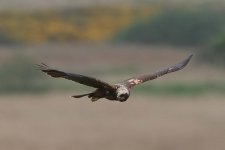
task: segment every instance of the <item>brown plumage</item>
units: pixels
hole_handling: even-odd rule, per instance
[[[134,86],[145,82],[151,80],[155,79],[164,75],[170,73],[183,69],[188,63],[192,57],[194,55],[190,55],[188,58],[179,63],[162,70],[159,71],[153,74],[146,74],[133,77],[119,83],[113,85],[100,80],[95,78],[82,75],[79,74],[69,73],[57,70],[50,67],[43,63],[37,66],[43,72],[55,78],[63,78],[77,82],[84,85],[96,88],[97,89],[93,92],[85,94],[72,96],[75,98],[80,98],[86,96],[88,96],[93,101],[95,101],[101,98],[105,98],[109,100],[111,100],[123,102],[127,100],[129,98],[130,94],[130,89]]]

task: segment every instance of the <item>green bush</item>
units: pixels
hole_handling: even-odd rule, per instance
[[[18,57],[3,65],[2,66],[0,69],[0,92],[2,93],[15,92],[33,92],[33,93],[46,91],[47,90],[49,89],[49,84],[42,80],[42,76],[41,75],[35,68],[32,61],[25,58],[19,57]]]
[[[139,43],[152,44],[159,44],[182,45],[191,45],[193,46],[206,44],[211,38],[215,36],[223,30],[225,26],[225,11],[221,10],[175,10],[165,11],[154,17],[149,18],[148,20],[139,22],[123,30],[114,37],[113,41],[120,42],[130,42],[134,43],[135,42]]]

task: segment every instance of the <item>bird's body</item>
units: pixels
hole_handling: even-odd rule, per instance
[[[129,98],[130,94],[130,93],[129,89],[124,86],[125,85],[115,84],[115,89],[111,90],[109,90],[102,88],[96,89],[94,92],[86,94],[71,96],[75,98],[80,98],[84,96],[88,96],[92,101],[96,101],[101,98],[105,98],[109,100],[116,101],[121,101],[121,102],[125,101]]]
[[[81,84],[82,84],[96,88],[97,89],[93,92],[85,94],[72,96],[72,97],[76,98],[80,98],[86,96],[92,100],[93,102],[99,100],[97,99],[105,98],[112,101],[118,101],[123,102],[125,101],[129,98],[130,94],[130,89],[134,86],[142,83],[147,81],[155,79],[168,73],[174,72],[183,69],[188,63],[192,57],[194,55],[190,55],[188,58],[181,62],[172,66],[157,72],[153,74],[149,74],[141,75],[134,77],[128,79],[119,83],[112,85],[103,81],[99,80],[95,78],[82,75],[78,74],[68,73],[54,69],[51,68],[43,63],[39,65],[38,66],[41,71],[46,73],[51,76],[57,78],[63,78],[77,82]]]

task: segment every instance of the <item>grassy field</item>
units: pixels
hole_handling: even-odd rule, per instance
[[[224,83],[224,75],[225,71],[221,68],[217,68],[214,66],[209,66],[198,62],[197,55],[195,52],[195,48],[182,47],[178,48],[174,48],[166,46],[117,45],[106,45],[102,44],[98,45],[90,44],[66,44],[62,45],[50,44],[49,45],[11,46],[0,46],[0,67],[6,66],[5,64],[9,63],[19,64],[21,60],[26,59],[31,60],[30,68],[34,70],[34,65],[43,62],[53,67],[61,70],[83,74],[100,78],[111,83],[115,83],[122,80],[126,79],[138,74],[151,73],[179,62],[187,57],[191,53],[195,54],[189,65],[182,71],[168,75],[153,81],[145,84],[145,86],[151,85],[174,84],[203,86],[220,85],[222,90]],[[70,87],[84,87],[77,84],[72,83],[68,81],[53,79],[36,72],[45,78],[43,80],[51,82],[57,86],[60,84]],[[19,70],[22,69],[18,67],[14,66]]]

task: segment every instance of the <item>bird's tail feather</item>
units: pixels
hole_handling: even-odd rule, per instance
[[[88,98],[91,98],[91,101],[94,102],[100,99],[100,97],[97,97],[93,96],[93,93],[86,93],[88,94],[75,95],[71,97],[76,98],[80,98],[86,96],[88,96]]]
[[[86,93],[88,94],[75,95],[71,97],[76,98],[80,98],[86,96],[88,96],[93,93]]]

